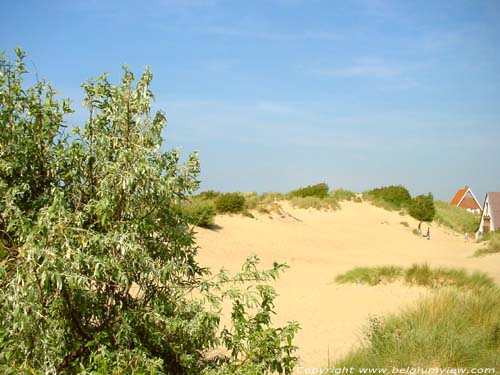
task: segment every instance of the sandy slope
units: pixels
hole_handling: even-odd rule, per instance
[[[285,204],[284,208],[291,216],[282,217],[278,216],[259,215],[254,219],[237,216],[219,216],[216,220],[219,230],[197,229],[197,239],[200,247],[199,260],[202,265],[217,269],[223,266],[230,270],[238,270],[248,254],[255,253],[262,259],[263,265],[270,266],[274,260],[286,263],[292,267],[274,284],[280,296],[277,301],[277,324],[292,320],[298,321],[302,328],[296,339],[302,366],[327,366],[328,355],[334,360],[345,354],[358,343],[369,315],[379,315],[397,311],[405,306],[410,305],[426,291],[419,288],[411,288],[400,285],[382,285],[374,287],[359,285],[339,285],[333,282],[336,275],[357,266],[384,265],[395,265],[408,266],[414,263],[427,263],[438,266],[459,267],[486,272],[500,282],[500,255],[495,255],[479,258],[470,257],[479,246],[473,242],[465,243],[463,237],[443,228],[431,226],[431,241],[416,236],[410,231],[419,224],[410,217],[387,211],[365,203],[344,203],[340,211],[323,212],[314,210],[294,209]],[[409,228],[402,225],[404,221],[409,223]]]

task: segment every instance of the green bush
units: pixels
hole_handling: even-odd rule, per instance
[[[364,197],[369,200],[376,204],[382,205],[385,208],[394,210],[399,209],[406,207],[410,204],[411,200],[411,196],[409,192],[405,187],[400,185],[396,186],[390,186],[378,188],[368,191],[364,193]]]
[[[410,202],[408,210],[409,215],[419,221],[431,222],[435,215],[436,210],[435,209],[433,197],[431,193],[427,195],[419,195],[414,198]]]
[[[329,186],[325,183],[318,183],[320,184],[311,185],[304,187],[291,191],[287,194],[289,198],[295,198],[316,197],[321,199],[328,197]]]
[[[213,201],[203,200],[192,200],[194,201],[187,202],[181,205],[181,211],[188,217],[190,222],[194,225],[202,227],[208,228],[212,227],[215,223],[216,210],[215,205]]]
[[[257,256],[248,257],[240,272],[233,276],[221,271],[215,274],[198,264],[195,236],[188,219],[177,207],[199,187],[199,158],[194,152],[181,164],[178,150],[164,151],[162,135],[166,118],[163,112],[152,112],[151,72],[147,68],[138,80],[125,66],[121,80],[115,86],[106,75],[84,83],[84,100],[89,116],[85,124],[73,127],[71,136],[64,136],[64,115],[71,112],[68,101],[58,101],[55,90],[47,83],[28,76],[34,87],[26,87],[25,53],[17,49],[17,58],[12,63],[0,52],[0,236],[2,253],[0,262],[0,374],[10,375],[19,374],[143,374],[210,375],[291,373],[296,362],[292,340],[298,328],[296,322],[277,328],[272,327],[275,292],[269,285],[287,266],[275,262],[269,270],[261,270]],[[231,307],[230,322],[221,328],[221,308],[227,301]],[[216,358],[209,355],[216,350],[220,353]]]
[[[237,213],[241,212],[245,210],[245,197],[239,193],[232,192],[230,193],[225,193],[217,197],[215,201],[215,206],[218,213]]]
[[[442,201],[436,201],[435,204],[436,213],[434,219],[434,221],[455,231],[462,233],[466,232],[470,234],[474,233],[478,228],[480,220],[480,215],[468,211],[459,207],[450,205],[449,203]]]

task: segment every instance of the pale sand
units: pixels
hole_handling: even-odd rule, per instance
[[[263,266],[269,267],[275,261],[287,263],[290,267],[274,285],[279,295],[276,304],[277,315],[274,321],[277,325],[293,320],[300,322],[301,328],[295,339],[302,365],[308,367],[322,367],[328,365],[328,353],[331,360],[339,359],[359,344],[369,315],[383,315],[399,311],[406,306],[410,306],[427,291],[421,288],[407,287],[400,284],[381,285],[373,287],[362,285],[340,285],[333,282],[336,275],[359,266],[390,265],[410,266],[415,263],[427,263],[432,266],[460,267],[485,272],[500,282],[500,254],[477,258],[470,257],[479,246],[473,242],[465,242],[463,236],[435,225],[431,225],[431,241],[417,236],[410,232],[419,225],[414,219],[381,209],[366,203],[343,203],[341,210],[328,212],[313,210],[295,209],[282,202],[285,211],[296,218],[264,215],[256,215],[256,219],[234,216],[218,216],[215,223],[221,227],[217,230],[197,229],[197,241],[200,248],[198,259],[203,266],[208,266],[216,270],[222,267],[234,271],[239,269],[247,256],[253,252],[261,258]],[[402,225],[402,221],[408,222],[409,228]],[[422,228],[425,234],[428,225],[424,224]]]

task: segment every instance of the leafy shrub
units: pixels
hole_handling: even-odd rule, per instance
[[[362,201],[358,194],[354,192],[340,188],[334,190],[330,193],[330,197],[335,200],[339,202],[344,201],[349,201],[360,202]]]
[[[435,206],[436,212],[434,221],[455,231],[462,233],[466,232],[470,234],[475,232],[479,225],[480,219],[480,215],[472,213],[460,207],[450,205],[449,203],[441,201],[436,201]]]
[[[195,199],[195,200],[185,203],[181,205],[181,210],[189,219],[191,223],[197,226],[208,228],[212,227],[215,223],[214,219],[216,215],[216,210],[215,205],[212,201]]]
[[[216,209],[218,213],[237,213],[242,212],[245,208],[245,197],[239,193],[232,192],[230,193],[225,193],[216,198],[215,203]]]
[[[430,193],[427,195],[419,195],[412,199],[409,206],[408,211],[409,215],[419,221],[431,222],[435,215],[435,208],[432,194]]]
[[[325,183],[318,183],[320,184],[311,185],[291,191],[287,194],[289,198],[295,198],[300,197],[298,198],[313,197],[320,198],[320,199],[328,197],[329,186]]]
[[[161,112],[151,115],[152,93],[150,89],[152,75],[147,68],[138,80],[126,67],[119,85],[112,84],[105,75],[83,85],[90,120],[74,128],[71,137],[62,136],[63,116],[71,111],[66,101],[58,102],[51,85],[31,78],[36,87],[26,88],[22,81],[26,71],[23,51],[17,50],[17,61],[10,62],[0,53],[0,238],[3,254],[0,261],[0,374],[146,374],[209,375],[291,373],[296,361],[292,339],[298,327],[294,322],[278,328],[271,327],[275,293],[266,283],[276,279],[286,266],[275,262],[270,270],[260,270],[258,257],[247,258],[240,273],[232,276],[222,271],[214,275],[196,262],[197,248],[188,218],[178,210],[178,204],[198,188],[199,160],[194,152],[182,165],[177,150],[162,152],[162,132],[166,116]],[[232,306],[231,323],[221,333],[220,308],[227,300]],[[224,353],[214,359],[208,356],[215,348]]]
[[[364,197],[369,200],[376,204],[378,203],[385,206],[383,208],[395,209],[399,209],[408,206],[411,200],[411,196],[409,192],[405,187],[400,185],[396,186],[390,186],[378,188],[369,191],[364,193]]]

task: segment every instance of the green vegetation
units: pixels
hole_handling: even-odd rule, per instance
[[[496,231],[494,232],[490,232],[484,237],[486,237],[488,242],[487,242],[486,246],[477,250],[474,254],[474,256],[482,256],[491,254],[500,253],[500,231]]]
[[[328,197],[324,198],[320,198],[311,196],[312,197],[298,197],[289,199],[291,205],[294,207],[305,209],[311,208],[319,210],[324,209],[329,210],[327,209],[336,210],[341,208],[337,200]]]
[[[35,82],[35,87],[26,87],[22,80],[26,75],[23,51],[16,50],[17,58],[13,63],[0,54],[0,305],[0,374],[205,374],[290,374],[296,362],[293,338],[298,329],[296,322],[275,329],[272,325],[275,291],[265,284],[276,278],[287,266],[275,263],[269,270],[260,270],[258,257],[250,256],[239,274],[231,276],[222,271],[212,274],[196,262],[197,247],[189,219],[179,208],[198,186],[199,160],[194,153],[181,165],[178,151],[161,151],[165,114],[151,112],[152,93],[149,88],[153,76],[147,68],[138,80],[126,67],[119,85],[112,84],[106,75],[83,84],[89,117],[85,124],[74,128],[71,136],[63,135],[64,115],[71,112],[67,101],[56,101],[56,93],[48,83],[28,76],[28,82]],[[222,305],[226,300],[231,307],[231,322],[225,327],[220,327]],[[220,355],[209,356],[216,348]]]
[[[432,221],[435,215],[436,210],[435,209],[433,196],[430,192],[428,195],[419,195],[412,199],[409,204],[408,211],[409,215],[419,221],[430,222]]]
[[[370,201],[374,204],[389,210],[397,210],[408,207],[411,201],[411,195],[405,187],[400,185],[396,186],[390,186],[378,188],[368,191],[363,194],[363,198]]]
[[[216,209],[215,204],[210,200],[196,199],[192,199],[181,204],[180,208],[182,213],[187,216],[191,224],[202,227],[208,228],[212,227],[215,223]]]
[[[362,200],[358,195],[357,193],[344,189],[340,188],[334,190],[329,194],[332,199],[338,202],[345,201],[361,202]]]
[[[423,286],[434,288],[449,286],[466,289],[472,289],[477,290],[486,287],[492,287],[495,285],[493,280],[485,274],[479,273],[474,273],[470,275],[464,270],[460,269],[434,268],[430,268],[427,264],[419,265],[416,264],[407,269],[393,266],[368,267],[359,267],[337,276],[335,281],[339,283],[367,283],[370,285],[376,285],[382,283],[388,283],[396,281],[403,281],[409,285]]]
[[[365,338],[361,348],[353,351],[345,358],[335,363],[335,367],[374,368],[386,368],[390,371],[394,367],[402,368],[407,367],[439,368],[454,367],[476,368],[500,366],[500,289],[490,278],[483,274],[477,273],[470,275],[463,270],[443,269],[432,269],[427,266],[416,265],[406,270],[397,267],[379,267],[353,270],[338,277],[345,282],[363,280],[372,285],[385,281],[393,281],[403,278],[410,285],[418,285],[436,287],[448,286],[425,298],[414,308],[407,309],[402,313],[384,318],[380,317],[371,317],[365,331]]]
[[[394,367],[400,368],[409,367],[436,368],[500,368],[500,290],[494,286],[472,292],[455,289],[442,290],[418,303],[415,308],[408,309],[398,315],[392,315],[386,318],[372,317],[365,331],[365,340],[361,348],[352,352],[345,358],[335,363],[335,367],[374,368],[387,368],[389,372]]]
[[[435,206],[436,212],[434,221],[455,231],[461,233],[467,232],[467,233],[471,234],[475,232],[479,226],[480,216],[476,214],[467,211],[467,210],[454,206],[442,201],[436,201]]]
[[[320,184],[311,185],[304,187],[291,191],[287,194],[288,198],[298,198],[315,197],[321,199],[328,197],[329,188],[326,183],[318,183]]]
[[[382,283],[390,283],[399,279],[403,274],[403,270],[401,267],[391,266],[381,266],[377,267],[359,267],[337,276],[334,280],[339,283],[366,283],[373,286]]]
[[[222,194],[215,199],[215,206],[218,213],[239,213],[245,211],[245,198],[242,194],[234,192],[226,193]]]

